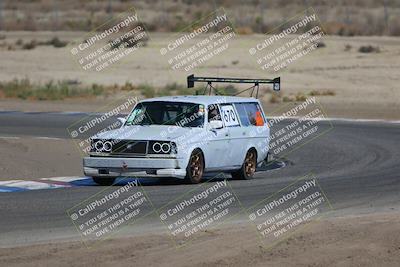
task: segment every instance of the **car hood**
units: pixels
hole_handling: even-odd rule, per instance
[[[92,137],[94,139],[108,139],[131,140],[170,140],[172,141],[180,137],[202,131],[204,128],[199,128],[181,127],[168,125],[146,125],[144,126],[125,126],[121,128],[100,133],[97,134]]]

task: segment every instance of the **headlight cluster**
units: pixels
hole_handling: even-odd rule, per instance
[[[149,150],[148,148],[149,153],[156,154],[176,154],[177,152],[176,144],[173,142],[151,141],[153,142],[149,142]]]
[[[90,152],[103,153],[120,153],[144,154],[148,153],[149,154],[177,154],[177,147],[174,142],[158,141],[150,141],[118,140],[92,139],[91,142],[91,148]]]
[[[92,152],[102,152],[109,153],[112,151],[112,147],[113,145],[111,141],[107,140],[92,140],[91,151]]]

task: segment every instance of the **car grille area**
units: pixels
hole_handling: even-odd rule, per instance
[[[114,141],[113,144],[111,154],[130,154],[145,155],[147,152],[148,141],[124,140],[120,140],[122,141]]]

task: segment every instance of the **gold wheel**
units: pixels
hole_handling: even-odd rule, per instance
[[[246,154],[244,161],[240,169],[231,173],[233,179],[243,180],[247,180],[252,179],[257,167],[257,153],[255,149],[250,149]]]
[[[254,151],[249,151],[246,156],[246,158],[244,163],[244,167],[246,176],[250,177],[254,175],[256,168],[256,155]]]
[[[203,155],[200,150],[195,150],[191,155],[187,170],[187,176],[186,178],[189,182],[194,183],[198,183],[201,181],[203,174],[204,170],[204,166]]]

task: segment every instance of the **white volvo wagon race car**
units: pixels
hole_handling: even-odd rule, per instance
[[[205,172],[219,172],[230,173],[234,179],[252,179],[258,165],[268,160],[268,151],[270,132],[265,115],[259,101],[252,97],[248,98],[229,96],[197,96],[177,96],[153,98],[141,101],[136,105],[126,119],[121,119],[123,123],[121,128],[97,134],[91,138],[91,151],[88,157],[83,158],[84,174],[92,177],[95,182],[102,185],[111,185],[117,177],[171,177],[184,179],[191,183],[199,183]],[[270,79],[247,79],[196,77],[191,74],[188,78],[188,88],[193,87],[195,82],[208,82],[204,94],[209,87],[211,95],[212,82],[247,83],[254,83],[253,87],[246,89],[257,90],[260,83],[274,83],[274,90],[280,90],[280,78]]]
[[[119,129],[101,133],[92,138],[92,147],[89,157],[85,157],[83,161],[85,175],[93,177],[95,182],[103,185],[112,184],[116,177],[141,177],[145,176],[182,178],[192,183],[200,182],[205,172],[230,172],[235,179],[250,179],[254,174],[257,164],[265,160],[268,154],[269,129],[263,110],[258,100],[254,98],[233,97],[227,96],[177,96],[147,99],[138,103],[133,109]]]

